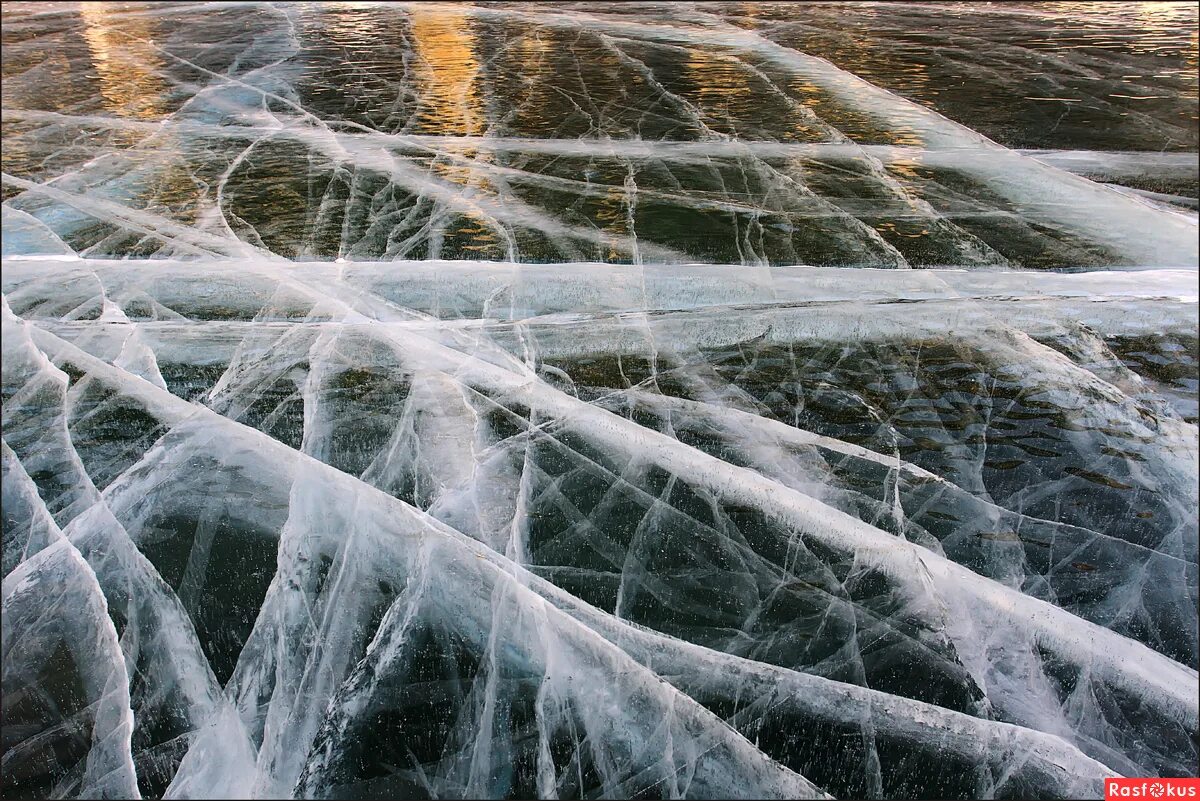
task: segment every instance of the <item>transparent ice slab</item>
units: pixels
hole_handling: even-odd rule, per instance
[[[1198,765],[1198,359],[1194,5],[1161,4],[1087,15],[1072,5],[774,4],[14,4],[3,6],[3,618],[0,795],[6,797],[1002,797],[1099,797],[1106,776],[1196,775]]]
[[[41,259],[5,261],[5,438],[22,491],[93,567],[125,645],[157,668],[130,681],[134,726],[125,753],[147,794],[200,795],[217,786],[252,794],[661,795],[935,794],[1086,795],[1104,775],[1189,771],[1196,760],[1196,429],[1143,355],[1151,351],[1195,372],[1196,276],[1189,272],[1041,274],[777,269],[725,282],[716,268],[560,267],[562,282],[544,280],[548,267],[410,263],[395,269],[224,263],[200,277],[192,261],[150,264]],[[630,280],[664,309],[636,308],[637,291],[600,293]]]
[[[971,14],[863,6],[854,16],[857,34],[835,32],[845,8],[820,4],[797,16],[784,6],[628,7],[453,6],[195,5],[180,11],[152,4],[125,8],[90,4],[78,12],[18,6],[5,11],[3,186],[6,210],[27,214],[80,255],[105,258],[273,256],[304,260],[482,259],[529,262],[593,261],[894,267],[967,266],[1031,267],[1195,266],[1194,154],[1195,42],[1185,36],[1188,9],[1166,9],[1133,39],[1096,20],[1007,9]],[[927,13],[950,14],[956,26],[937,47],[916,52],[911,41]],[[1082,26],[1077,42],[1045,55],[1036,39]],[[938,76],[970,86],[976,100],[932,88]],[[1133,195],[1070,176],[1068,169],[1154,195]],[[986,55],[966,65],[962,51],[974,40]],[[1008,115],[993,127],[975,128],[991,114]],[[846,50],[844,36],[868,36]],[[1058,119],[1049,129],[1047,101]]]

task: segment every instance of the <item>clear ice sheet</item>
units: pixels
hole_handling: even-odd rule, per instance
[[[1132,3],[1097,15],[1075,5],[781,4],[7,4],[3,10],[3,610],[2,797],[882,797],[1100,797],[1107,776],[1198,774],[1198,448],[1196,6]]]

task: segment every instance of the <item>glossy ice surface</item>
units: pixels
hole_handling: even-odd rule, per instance
[[[269,4],[5,4],[3,8],[3,613],[0,793],[3,797],[1100,797],[1105,777],[1198,773],[1197,5],[1184,3],[906,4]]]

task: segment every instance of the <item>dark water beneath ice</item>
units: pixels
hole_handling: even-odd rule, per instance
[[[1148,256],[1102,227],[1080,225],[1056,205],[1106,205],[1077,186],[1068,198],[1042,197],[1052,178],[977,139],[970,128],[1009,148],[1134,152],[1134,167],[1101,152],[1078,162],[1075,171],[1189,203],[1195,197],[1197,9],[1185,3],[1104,10],[1072,4],[988,6],[739,4],[521,7],[341,5],[192,7],[178,10],[98,5],[69,9],[8,8],[4,36],[4,197],[49,225],[75,252],[104,257],[185,256],[256,249],[298,259],[452,258],[533,261],[695,261],[735,264],[1101,266],[1138,262]],[[20,181],[50,182],[70,196],[50,197]],[[1023,179],[997,192],[996,174]],[[1175,259],[1194,258],[1185,245]]]

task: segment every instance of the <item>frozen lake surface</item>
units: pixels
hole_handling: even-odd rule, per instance
[[[1198,774],[1198,672],[1197,5],[1188,3],[748,4],[5,3],[3,11],[3,464],[2,797],[935,797],[1099,797],[1104,777]]]

